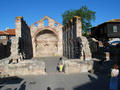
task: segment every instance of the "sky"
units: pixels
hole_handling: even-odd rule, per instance
[[[116,19],[120,18],[120,0],[0,0],[0,30],[5,30],[7,28],[15,28],[15,17],[18,16],[23,16],[25,21],[26,21],[29,26],[33,23],[37,21],[38,21],[45,16],[48,16],[52,18],[58,22],[62,24],[62,14],[67,10],[73,9],[72,10],[78,9],[85,5],[91,10],[96,12],[96,20],[91,22],[93,27],[104,22],[108,21],[112,19]]]

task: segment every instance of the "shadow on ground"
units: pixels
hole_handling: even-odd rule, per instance
[[[99,61],[97,62],[96,60],[94,67],[93,67],[95,71],[94,70],[94,74],[98,77],[96,78],[95,78],[90,74],[89,73],[88,77],[90,80],[90,82],[86,83],[85,84],[74,87],[73,90],[109,90],[110,75],[110,73],[111,69],[114,64],[114,62],[110,60],[109,61],[105,61],[103,62]],[[119,85],[120,80],[118,83]]]
[[[18,90],[25,90],[26,86],[26,81],[22,83],[19,89],[15,89]]]
[[[88,75],[88,76],[90,80],[91,81],[87,83],[79,86],[74,87],[73,90],[108,90],[109,88],[109,78],[107,74],[96,74],[97,76],[97,78],[95,78],[91,75]]]
[[[16,76],[12,77],[2,78],[0,78],[0,89],[6,85],[7,85],[10,84],[8,85],[13,84],[20,84],[23,80],[23,79]],[[13,90],[9,88],[8,88],[8,90]],[[26,90],[24,89],[19,89],[22,90]]]

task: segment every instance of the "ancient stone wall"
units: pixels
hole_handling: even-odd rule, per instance
[[[86,37],[82,36],[82,27],[81,18],[79,17],[74,17],[74,18],[70,20],[67,24],[64,25],[63,30],[63,55],[68,58],[72,58],[70,59],[75,58],[73,59],[78,58],[84,60],[90,60],[91,58],[91,54],[90,50],[89,43]]]
[[[78,59],[72,59],[70,60],[65,60],[65,71],[64,69],[65,73],[69,74],[67,73],[80,73],[87,72],[93,70],[94,62],[92,61],[81,61]]]
[[[2,60],[4,61],[1,61],[0,66],[0,70],[1,74],[0,72],[0,78],[3,74],[3,77],[5,75],[14,76],[29,75],[41,75],[42,73],[42,75],[46,73],[45,70],[45,63],[41,61],[35,60],[31,61],[33,60],[28,60],[22,61],[16,64],[8,64],[8,62],[2,62],[5,61],[7,60]]]
[[[21,34],[20,41],[19,45],[20,43],[19,49],[20,47],[20,51],[18,52],[22,53],[23,57],[26,58],[32,58],[33,56],[32,43],[31,35],[30,30],[30,29],[24,20],[22,20],[21,25]]]
[[[10,59],[15,61],[16,60],[20,59],[19,58],[19,40],[21,36],[21,22],[23,19],[23,17],[21,15],[20,17],[16,17],[15,22],[16,30],[15,28],[16,34],[16,36],[11,38],[11,52]]]
[[[89,42],[90,48],[92,54],[92,58],[98,58],[100,56],[98,52],[98,46],[99,48],[98,42],[99,41],[94,38],[89,38],[91,37],[87,38]]]
[[[23,58],[42,57],[40,56],[62,56],[63,54],[62,36],[62,25],[58,23],[54,20],[47,16],[46,16],[40,20],[41,21],[36,22],[30,26],[30,29],[28,26],[25,21],[24,21],[22,16],[17,16],[15,22],[16,28],[15,32],[16,30],[16,36],[12,38],[11,39],[12,43],[11,48],[11,60],[12,58],[16,59],[20,57],[22,55]],[[47,23],[45,22],[47,19]]]
[[[62,25],[58,23],[54,20],[47,16],[45,16],[45,17],[40,20],[41,21],[36,22],[30,26],[31,34],[32,38],[33,52],[34,57],[38,57],[53,56],[62,56],[63,49],[62,46],[63,48],[62,43]]]
[[[30,29],[26,23],[23,19],[23,17],[22,16],[18,16],[18,18],[17,16],[15,22],[16,30],[15,28],[16,34],[16,36],[11,38],[11,56],[10,54],[11,59],[16,60],[20,58],[21,55],[23,58],[32,58],[33,55],[32,54],[33,50],[32,52],[32,45],[30,33]]]
[[[92,56],[92,53],[90,47],[90,42],[87,40],[89,39],[83,36],[81,36],[80,39],[81,39],[82,47],[81,54],[82,52],[81,59],[84,60],[91,60]]]
[[[82,36],[81,35],[81,23],[79,23],[79,26],[77,22],[81,22],[80,18],[74,17],[73,19],[68,22],[70,23],[65,24],[63,28],[63,55],[67,57],[68,58],[80,58],[80,52],[79,54],[80,50],[81,46],[80,48],[81,44],[80,42],[79,44],[79,40],[78,37]]]

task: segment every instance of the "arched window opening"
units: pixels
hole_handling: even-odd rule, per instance
[[[53,25],[57,27],[59,25],[56,23]]]
[[[38,27],[38,24],[36,23],[35,22],[34,26]]]
[[[44,26],[48,26],[48,19],[45,19],[44,22]]]

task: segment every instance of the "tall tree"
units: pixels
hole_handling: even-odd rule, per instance
[[[69,10],[65,11],[62,15],[63,19],[63,24],[67,23],[67,22],[75,16],[80,16],[82,21],[82,31],[83,35],[87,35],[87,33],[90,29],[90,27],[92,27],[91,23],[92,19],[94,21],[96,17],[95,14],[97,12],[95,12],[91,10],[89,10],[87,6],[82,6],[80,9],[76,10]]]

